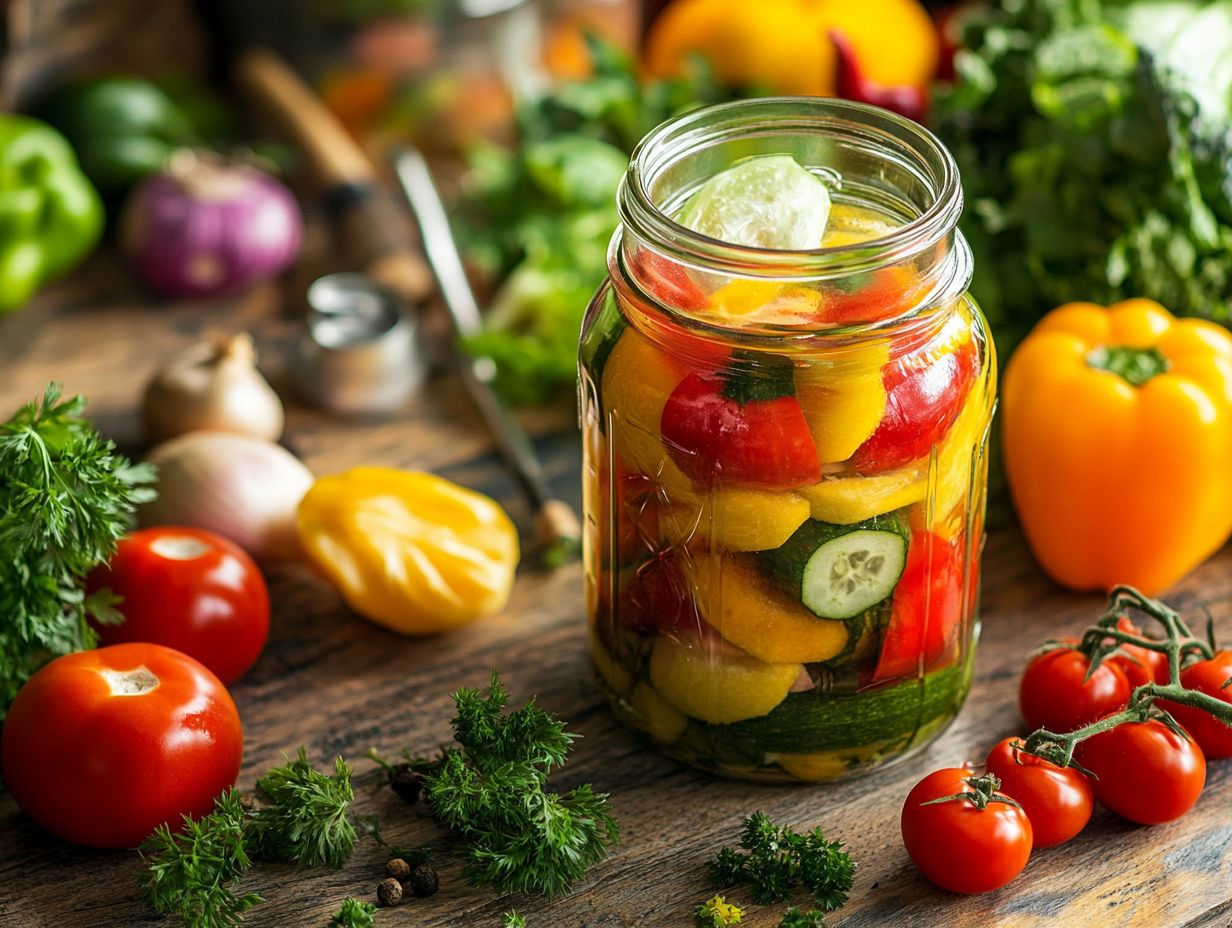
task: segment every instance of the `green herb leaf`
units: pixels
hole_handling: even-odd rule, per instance
[[[524,918],[515,910],[511,910],[502,914],[502,928],[526,928],[526,923]]]
[[[129,529],[136,504],[152,499],[153,468],[134,464],[114,453],[114,444],[102,438],[84,417],[85,400],[81,396],[62,401],[60,385],[51,384],[40,401],[27,404],[0,426],[0,721],[21,686],[37,670],[54,657],[95,646],[98,637],[86,621],[89,614],[106,624],[119,620],[111,595],[101,591],[87,598],[83,592],[86,573],[112,556],[118,539]]]
[[[819,828],[801,835],[788,826],[774,825],[764,813],[758,812],[744,820],[740,844],[742,851],[724,847],[707,868],[713,882],[718,886],[747,885],[754,901],[763,904],[789,899],[797,887],[807,888],[822,911],[832,911],[845,903],[853,881],[855,864],[838,841],[827,841]]]
[[[592,865],[606,857],[608,846],[618,841],[618,827],[608,810],[606,795],[594,793],[588,783],[562,794],[546,790],[550,771],[564,764],[575,736],[565,731],[564,724],[530,701],[517,710],[503,714],[509,697],[494,672],[488,690],[461,689],[453,696],[457,710],[453,722],[454,736],[460,747],[445,748],[439,763],[425,779],[425,796],[439,822],[464,837],[464,876],[475,885],[488,885],[501,892],[528,892],[553,897],[567,890]]]
[[[785,912],[777,928],[825,928],[823,912],[817,910],[805,911],[793,906]]]
[[[337,913],[332,917],[328,928],[374,928],[377,905],[352,898],[346,898]]]
[[[347,811],[354,797],[349,768],[340,756],[335,760],[335,773],[331,776],[318,772],[308,760],[305,747],[301,747],[296,759],[283,766],[273,768],[257,781],[257,787],[267,799],[253,816],[247,833],[255,852],[265,858],[311,866],[341,867],[352,854],[357,835]]]
[[[245,848],[244,835],[247,814],[238,791],[231,789],[216,800],[214,811],[198,820],[185,816],[183,830],[173,834],[167,826],[160,826],[142,846],[140,852],[147,865],[140,878],[140,897],[160,914],[179,916],[188,928],[233,928],[242,922],[242,913],[263,900],[255,893],[238,895],[232,886],[252,866]]]

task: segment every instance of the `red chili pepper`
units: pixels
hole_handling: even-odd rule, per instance
[[[816,483],[821,479],[818,456],[796,394],[793,379],[794,365],[784,357],[734,352],[733,361],[745,368],[694,372],[675,389],[667,401],[661,419],[661,435],[675,463],[694,481],[705,486],[717,483],[745,484],[768,489],[791,489]]]
[[[956,348],[939,355],[931,344],[897,358],[883,368],[882,379],[887,395],[885,413],[877,428],[852,457],[852,465],[863,474],[897,468],[926,455],[943,437],[955,420],[976,370],[976,355],[974,341],[968,339]]]
[[[927,114],[928,100],[926,93],[920,88],[906,85],[886,86],[876,83],[864,76],[850,43],[839,30],[831,30],[828,35],[836,49],[836,92],[839,97],[882,107],[919,122],[923,122]]]
[[[893,594],[891,618],[872,680],[883,681],[910,676],[935,668],[947,658],[954,644],[954,630],[961,616],[963,591],[961,546],[929,531],[918,531],[912,534],[905,568]]]

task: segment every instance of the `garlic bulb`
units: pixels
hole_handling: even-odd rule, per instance
[[[295,559],[301,552],[295,524],[296,507],[313,482],[312,473],[284,447],[252,436],[214,431],[197,431],[177,437],[153,449],[148,459],[158,467],[157,498],[137,509],[140,525],[185,525],[205,529],[229,538],[262,562]]]
[[[256,354],[251,338],[242,333],[233,336],[210,339],[193,344],[173,355],[148,383],[144,394],[143,413],[148,435],[152,441],[160,442],[191,431],[210,430],[241,433],[275,441],[281,436],[284,425],[284,409],[277,395],[256,368]]]

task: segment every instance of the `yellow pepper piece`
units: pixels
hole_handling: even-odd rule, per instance
[[[809,516],[809,503],[801,496],[788,492],[774,492],[741,488],[722,488],[705,494],[676,488],[665,491],[669,504],[660,508],[659,527],[664,540],[674,544],[693,543],[710,547],[742,552],[768,550],[782,546]]]
[[[333,582],[349,605],[366,618],[402,634],[423,635],[445,631],[501,610],[508,601],[519,556],[517,530],[499,505],[490,498],[432,474],[377,467],[360,467],[316,480],[299,505],[296,524],[301,542],[313,564]]]
[[[1132,584],[1150,596],[1161,592],[1223,545],[1232,531],[1232,337],[1208,321],[1177,319],[1152,300],[1131,300],[1106,308],[1087,303],[1068,304],[1049,313],[1021,345],[1008,364],[1003,393],[1003,433],[1007,476],[1026,536],[1039,562],[1056,581],[1075,590],[1106,589],[1118,583]]]
[[[684,731],[688,723],[687,717],[672,706],[649,684],[643,681],[638,683],[629,698],[629,705],[638,715],[647,732],[656,740],[662,743],[669,743],[677,739]]]
[[[617,695],[627,696],[632,686],[632,675],[623,665],[619,663],[603,644],[598,635],[592,632],[590,636],[591,653],[592,661],[596,670],[599,675]]]
[[[819,619],[800,603],[775,588],[752,567],[737,558],[699,556],[689,567],[702,618],[727,641],[756,658],[769,662],[814,662],[827,660],[842,652],[848,642],[848,632],[844,622]]]
[[[733,321],[785,325],[817,322],[822,296],[817,290],[798,285],[784,284],[777,281],[742,278],[735,278],[714,292],[709,299],[708,313]]]
[[[803,669],[800,663],[766,663],[734,649],[703,643],[695,639],[684,641],[661,635],[656,639],[651,655],[649,669],[651,683],[666,701],[687,716],[718,724],[730,723],[767,714],[783,700]]]
[[[684,377],[667,356],[632,326],[626,328],[605,363],[601,384],[601,402],[607,413],[606,425],[613,452],[629,463],[635,470],[670,486],[690,487],[691,483],[670,458],[660,438],[660,422],[666,401]]]
[[[798,491],[810,504],[812,518],[836,524],[851,524],[916,503],[924,499],[928,490],[927,461],[923,460],[883,474],[826,478],[817,484]]]
[[[846,461],[875,431],[884,414],[887,398],[879,366],[873,370],[837,375],[830,384],[809,382],[798,384],[798,397],[821,463],[835,463]]]

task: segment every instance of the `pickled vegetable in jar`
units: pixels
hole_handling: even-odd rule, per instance
[[[609,252],[610,275],[590,305],[581,338],[580,396],[584,443],[585,577],[592,660],[616,714],[675,758],[726,776],[765,780],[832,780],[860,773],[920,749],[952,722],[969,688],[975,641],[986,485],[986,442],[995,400],[995,359],[982,314],[966,292],[971,276],[970,251],[956,227],[963,200],[953,159],[927,130],[887,111],[829,98],[780,98],[720,105],[683,114],[654,130],[636,150],[618,198],[622,221]]]

